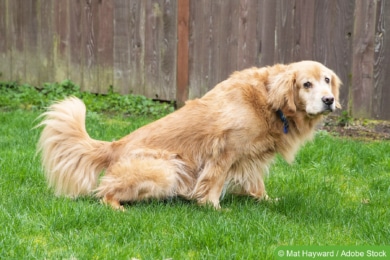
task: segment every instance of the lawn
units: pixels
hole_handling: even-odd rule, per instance
[[[0,224],[0,259],[227,259],[272,259],[276,247],[284,245],[390,245],[390,141],[364,142],[338,138],[324,132],[319,132],[314,140],[302,148],[293,164],[289,165],[277,156],[266,183],[269,195],[279,200],[272,202],[259,202],[247,197],[227,195],[221,203],[223,210],[219,211],[177,198],[164,201],[152,201],[125,205],[126,212],[115,211],[99,203],[96,199],[87,197],[74,200],[57,197],[47,188],[36,150],[40,129],[32,129],[40,112],[17,109],[1,109],[0,114]],[[111,141],[121,137],[151,120],[144,116],[124,116],[120,113],[110,113],[88,112],[87,117],[87,130],[93,138]]]

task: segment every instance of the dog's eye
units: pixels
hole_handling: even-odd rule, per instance
[[[308,89],[309,88],[312,86],[311,82],[307,82],[303,84],[304,88]]]
[[[325,82],[329,84],[330,80],[328,77],[325,77]]]

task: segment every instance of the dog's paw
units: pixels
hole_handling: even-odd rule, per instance
[[[261,201],[265,201],[271,203],[276,203],[280,201],[282,199],[280,198],[272,198],[267,195],[266,195],[261,199],[259,200]]]
[[[216,210],[220,210],[221,208],[219,202],[220,201],[213,201],[205,199],[198,199],[197,201],[198,205],[203,206],[207,208],[214,208]]]
[[[105,196],[101,201],[102,204],[111,206],[111,208],[124,212],[125,210],[123,206],[121,205],[119,201],[115,199],[111,196]]]

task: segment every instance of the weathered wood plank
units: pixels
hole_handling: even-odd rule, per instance
[[[130,23],[132,15],[127,15],[130,10],[130,6],[133,2],[125,0],[119,0],[114,2],[114,32],[113,53],[114,57],[113,68],[113,82],[114,80],[113,86],[115,91],[123,93],[131,93],[130,86],[131,82],[130,65],[130,37],[131,27],[132,23]]]
[[[204,8],[204,12],[205,16],[203,17],[205,24],[203,28],[203,34],[207,35],[204,39],[204,46],[205,50],[203,52],[202,60],[200,64],[195,64],[195,66],[199,66],[201,64],[206,64],[206,66],[201,66],[203,69],[200,76],[202,80],[200,87],[200,97],[220,82],[220,69],[221,71],[220,62],[221,62],[220,55],[223,47],[219,43],[219,32],[221,29],[223,19],[220,19],[222,12],[221,7],[221,3],[217,1],[208,1],[212,3],[205,2]]]
[[[335,4],[334,2],[317,0],[315,2],[315,20],[312,22],[314,26],[314,30],[313,34],[314,40],[313,39],[312,58],[310,59],[314,59],[321,62],[326,62],[328,57],[328,51],[329,47],[327,46],[329,42],[333,44],[334,38],[327,35],[326,33],[335,29],[332,25],[334,16],[331,12],[331,7]]]
[[[35,86],[39,85],[39,73],[40,67],[36,64],[40,64],[39,55],[40,51],[38,39],[38,32],[39,24],[38,17],[39,19],[38,8],[38,0],[28,0],[23,2],[23,8],[24,12],[23,17],[24,37],[25,46],[24,44],[25,66],[26,69],[23,81]]]
[[[18,1],[9,1],[9,18],[10,24],[9,28],[11,32],[10,35],[10,41],[13,47],[11,53],[11,81],[25,82],[26,67],[25,60],[25,38],[24,40],[25,24],[27,23],[25,14],[28,8]]]
[[[313,48],[315,27],[316,26],[317,31],[323,31],[324,24],[320,24],[314,19],[319,16],[315,9],[315,1],[311,0],[301,0],[296,2],[294,17],[294,31],[293,54],[292,61],[302,60],[313,59],[314,47]]]
[[[238,23],[238,29],[237,62],[237,70],[239,70],[258,65],[258,57],[257,55],[259,50],[257,30],[258,18],[257,10],[259,2],[256,0],[240,0],[239,5],[238,16],[239,14]]]
[[[390,107],[389,103],[390,97],[390,89],[389,85],[390,79],[390,60],[388,59],[390,52],[390,37],[389,33],[390,27],[390,16],[388,15],[390,11],[390,5],[389,1],[379,0],[377,4],[376,21],[374,57],[374,81],[372,101],[372,116],[373,118],[390,120]]]
[[[54,45],[58,43],[54,38],[53,25],[55,24],[54,7],[55,2],[49,1],[40,1],[37,7],[38,17],[38,42],[39,40],[37,55],[38,53],[38,61],[41,66],[37,66],[39,71],[39,77],[38,81],[40,85],[41,84],[47,82],[53,81],[53,77],[56,81],[57,80],[54,76],[57,69],[59,71],[64,68],[54,67],[53,55]],[[62,24],[66,26],[66,23]],[[64,78],[59,80],[64,80]]]
[[[204,87],[203,76],[203,68],[206,67],[208,68],[208,64],[204,60],[204,56],[208,54],[207,49],[205,54],[205,50],[203,47],[203,37],[207,37],[209,40],[212,36],[212,33],[204,35],[203,31],[204,33],[203,27],[208,28],[208,21],[213,18],[209,16],[211,11],[204,10],[204,7],[211,4],[212,1],[198,0],[200,1],[190,1],[190,14],[189,49],[189,98],[192,99],[201,96],[202,91],[200,90]],[[201,63],[204,66],[200,66]],[[209,10],[211,9],[209,6]]]
[[[221,15],[217,18],[222,20],[221,22],[218,34],[218,39],[220,48],[219,57],[219,71],[217,74],[217,78],[218,82],[219,82],[225,79],[233,72],[237,69],[238,37],[238,9],[239,1],[233,1],[229,2],[227,1],[221,1],[220,5],[221,11]]]
[[[162,13],[162,27],[159,32],[160,44],[160,61],[159,68],[161,77],[160,94],[155,98],[163,100],[170,100],[175,98],[176,94],[176,78],[177,46],[177,6],[176,1],[170,0],[161,1]]]
[[[47,48],[52,48],[53,62],[53,76],[55,81],[60,82],[72,76],[70,70],[74,70],[74,66],[69,66],[71,46],[70,41],[70,6],[69,0],[62,0],[60,1],[55,1],[53,7],[52,5],[54,21],[53,25],[52,40],[50,40],[50,36],[42,37],[42,41],[46,41],[41,45],[46,45],[47,43]],[[53,81],[53,77],[47,80],[49,81]],[[80,84],[80,82],[76,82],[74,83]],[[43,12],[41,15],[44,16]]]
[[[176,46],[177,42],[176,35],[176,6],[173,1],[165,0],[159,0],[157,1],[146,1],[145,6],[145,31],[144,38],[145,50],[144,54],[145,60],[145,94],[153,98],[166,100],[175,98],[176,78]]]
[[[82,5],[83,14],[82,19],[83,17],[81,31],[82,29],[82,37],[84,38],[83,47],[84,49],[82,58],[84,59],[83,78],[83,90],[89,91],[95,93],[99,91],[98,84],[99,86],[99,73],[98,64],[99,60],[98,55],[98,44],[97,42],[99,33],[98,22],[98,7],[99,1],[87,0]]]
[[[353,91],[352,96],[352,107],[353,115],[357,117],[371,117],[372,107],[371,98],[373,94],[373,80],[374,40],[375,24],[376,4],[376,0],[356,0],[355,15],[353,41],[353,47],[352,80]]]
[[[8,5],[9,0],[1,1],[0,2],[0,56],[0,60],[3,62],[0,62],[0,81],[7,81],[11,79],[12,72],[11,71],[11,58],[12,44],[10,35],[11,31],[10,28],[11,26],[9,12],[9,3]]]
[[[145,76],[145,50],[144,46],[145,38],[145,6],[144,1],[131,1],[130,12],[129,53],[130,64],[129,70],[131,75],[129,84],[132,93],[140,94],[144,94]]]
[[[159,71],[160,55],[160,47],[158,33],[161,29],[163,16],[162,10],[161,1],[152,2],[150,1],[145,1],[145,33],[144,37],[145,59],[145,95],[154,98],[158,97],[160,95],[160,91],[161,83]]]
[[[260,15],[257,25],[257,29],[259,36],[258,42],[259,46],[259,67],[273,65],[276,61],[275,54],[276,56],[276,43],[275,39],[276,29],[276,9],[277,1],[271,0],[263,0],[259,2],[258,11]]]
[[[282,0],[277,2],[276,23],[276,27],[275,58],[275,62],[282,63],[289,63],[294,61],[295,34],[294,26],[295,12],[295,0]]]
[[[189,27],[190,5],[189,0],[178,0],[177,13],[178,14],[177,21],[177,36],[178,40],[177,47],[177,59],[176,88],[176,105],[179,107],[183,106],[185,101],[188,99],[189,85]]]
[[[80,86],[84,90],[84,82],[83,78],[85,62],[84,56],[85,48],[85,40],[83,28],[84,18],[84,9],[83,2],[79,1],[75,1],[69,0],[69,23],[70,21],[69,29],[69,67],[69,79]]]
[[[209,3],[206,1],[203,7],[204,16],[200,18],[204,21],[203,27],[201,31],[202,37],[202,42],[201,59],[200,64],[205,64],[201,68],[200,75],[198,75],[201,80],[200,84],[198,87],[200,92],[200,96],[204,95],[208,91],[221,81],[220,78],[222,68],[221,63],[221,53],[227,51],[224,47],[219,44],[220,31],[222,30],[222,25],[225,18],[221,18],[222,12],[222,5],[221,1],[211,1],[214,3]],[[199,64],[195,64],[195,66],[199,66]]]
[[[103,0],[100,2],[98,2],[97,11],[97,22],[98,31],[97,40],[97,62],[96,66],[98,67],[98,82],[97,91],[100,93],[107,93],[109,86],[113,85],[113,32],[113,9],[114,5],[113,0]]]

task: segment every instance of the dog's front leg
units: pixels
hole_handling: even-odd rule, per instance
[[[219,201],[222,190],[224,183],[225,182],[219,182],[216,180],[205,180],[203,184],[201,184],[205,187],[203,189],[207,190],[204,195],[198,198],[197,200],[200,205],[205,205],[209,204],[213,206],[216,210],[220,209],[220,206]],[[214,185],[210,188],[209,185]]]

